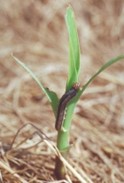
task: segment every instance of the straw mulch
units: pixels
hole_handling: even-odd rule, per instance
[[[124,183],[124,115],[124,65],[123,61],[114,65],[103,73],[89,86],[77,105],[73,119],[70,138],[71,144],[68,161],[63,160],[67,171],[67,180],[57,181],[54,172],[55,158],[57,153],[56,144],[56,139],[57,133],[54,128],[55,119],[46,97],[36,84],[24,70],[18,65],[15,62],[11,55],[12,53],[30,67],[44,85],[57,93],[59,97],[64,93],[68,67],[68,37],[64,17],[68,3],[70,3],[64,0],[60,1],[46,0],[29,1],[13,0],[0,0],[0,91],[0,183],[44,183],[56,182],[109,183]],[[80,0],[71,2],[75,12],[81,47],[81,68],[80,81],[82,85],[104,63],[108,60],[123,53],[124,49],[124,23],[123,19],[124,15],[124,4],[123,0],[111,0],[107,1],[103,0]]]

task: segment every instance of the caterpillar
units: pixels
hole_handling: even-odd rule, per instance
[[[66,107],[68,103],[72,100],[74,96],[76,96],[77,93],[80,87],[80,84],[78,83],[74,83],[74,84],[71,89],[64,94],[61,98],[59,103],[58,108],[56,119],[55,126],[56,130],[60,130],[62,125],[62,123],[64,119]]]

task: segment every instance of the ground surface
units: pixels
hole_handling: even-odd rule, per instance
[[[0,91],[0,183],[23,183],[58,182],[53,173],[54,167],[56,138],[57,134],[54,128],[54,116],[46,98],[39,88],[26,72],[18,65],[14,61],[11,55],[11,52],[30,67],[42,82],[45,86],[57,92],[59,97],[63,94],[67,76],[68,62],[68,39],[64,16],[68,2],[63,1],[51,0],[24,1],[18,0],[0,0]],[[73,120],[71,132],[71,141],[70,156],[66,164],[68,171],[68,175],[67,179],[60,182],[111,183],[124,183],[124,115],[124,61],[116,64],[99,76],[87,90],[78,103]],[[124,15],[124,4],[123,0],[111,0],[107,1],[103,0],[79,0],[71,3],[74,9],[76,17],[81,47],[81,68],[80,83],[85,83],[90,76],[106,61],[124,52],[124,23],[123,19]],[[28,125],[21,129],[19,128],[30,123],[35,125],[38,129]]]

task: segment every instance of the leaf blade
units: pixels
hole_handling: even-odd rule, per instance
[[[12,56],[16,62],[24,68],[34,80],[42,90],[47,97],[51,105],[55,115],[56,117],[58,103],[59,101],[57,94],[55,92],[51,91],[47,88],[45,88],[36,76],[31,70],[30,68],[29,70],[29,67],[16,57],[13,55]]]
[[[66,22],[69,38],[69,50],[70,54],[69,59],[69,66],[68,75],[67,84],[66,88],[69,89],[71,86],[72,88],[73,83],[78,82],[79,73],[80,69],[80,49],[78,36],[76,24],[75,20],[74,13],[71,7],[68,7],[66,14],[66,18],[65,16]]]
[[[83,95],[82,94],[91,82],[93,82],[94,79],[102,72],[106,69],[108,68],[115,63],[124,59],[124,55],[120,55],[120,56],[113,58],[100,67],[100,69],[88,80],[82,88],[83,89],[79,92],[79,96]]]

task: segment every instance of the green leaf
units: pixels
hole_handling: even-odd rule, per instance
[[[59,99],[56,93],[50,90],[48,89],[50,88],[45,88],[45,89],[47,93],[51,99],[52,102],[51,103],[52,108],[56,117],[57,114],[57,110],[59,102]]]
[[[47,88],[45,88],[36,76],[29,68],[28,66],[21,61],[16,57],[12,55],[12,56],[16,62],[24,68],[30,75],[42,90],[47,97],[51,105],[55,115],[56,117],[57,109],[57,108],[59,100],[55,92],[51,91]]]
[[[73,11],[71,7],[68,7],[66,14],[66,21],[69,37],[69,49],[70,53],[68,54],[70,54],[69,59],[69,68],[68,75],[67,86],[67,90],[70,89],[75,82],[78,82],[79,73],[80,69],[80,51],[78,35],[76,25],[75,19]]]
[[[94,79],[102,72],[113,64],[124,59],[124,55],[121,55],[117,57],[110,60],[103,65],[101,67],[94,75],[90,78],[82,88],[81,92],[80,90],[79,92],[78,99],[80,97],[87,87],[88,87],[91,82],[93,82]]]

